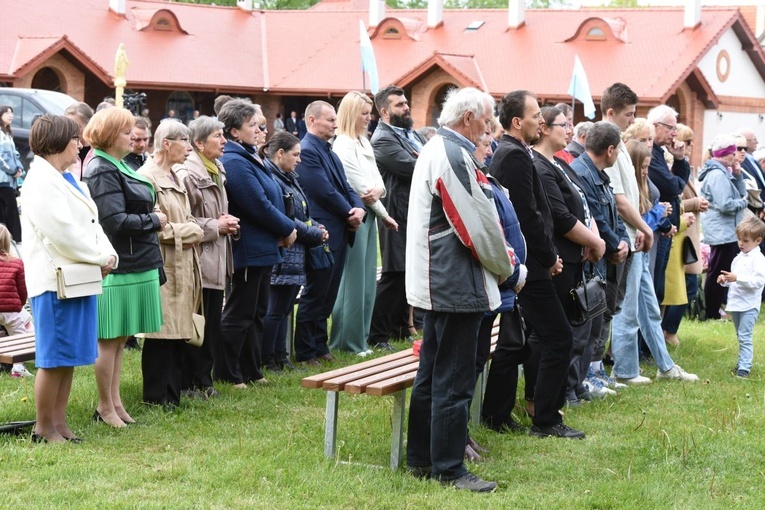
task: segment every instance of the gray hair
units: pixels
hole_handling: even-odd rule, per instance
[[[653,124],[661,122],[668,116],[673,116],[676,120],[679,114],[675,109],[667,105],[663,104],[655,107],[650,110],[647,115],[647,119],[650,124]]]
[[[713,140],[711,144],[712,151],[715,151],[729,147],[737,144],[736,139],[734,135],[730,134],[718,134]]]
[[[600,156],[605,153],[610,146],[618,147],[621,142],[621,133],[617,125],[607,121],[600,121],[593,124],[588,132],[586,140],[586,150]]]
[[[224,134],[230,139],[232,129],[241,129],[244,124],[255,115],[261,112],[260,106],[252,103],[250,99],[235,98],[228,101],[223,105],[218,114],[218,118],[224,125]]]
[[[469,112],[478,117],[484,116],[488,110],[493,110],[495,105],[495,101],[490,95],[475,88],[469,87],[460,89],[454,88],[449,90],[446,96],[438,122],[440,126],[450,127],[459,123],[465,113]]]
[[[154,145],[155,151],[162,150],[162,144],[165,139],[171,140],[189,136],[189,128],[182,123],[174,120],[163,120],[158,126],[154,135]]]
[[[593,126],[593,122],[589,121],[584,121],[577,124],[574,129],[574,137],[577,139],[587,135],[589,129]]]
[[[224,129],[224,123],[209,116],[201,116],[189,123],[190,137],[192,142],[205,142],[212,133],[220,129]]]

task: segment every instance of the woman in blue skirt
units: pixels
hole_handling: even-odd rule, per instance
[[[66,409],[71,388],[74,366],[93,364],[97,355],[97,312],[95,296],[65,299],[57,298],[56,268],[77,263],[99,265],[103,278],[117,265],[117,255],[98,222],[98,211],[85,186],[78,183],[67,169],[77,161],[80,148],[79,127],[73,120],[61,116],[45,115],[36,121],[31,130],[29,142],[35,156],[23,188],[24,214],[23,242],[25,262],[27,266],[26,279],[36,328],[36,364],[39,369],[35,382],[36,426],[31,438],[37,442],[81,442],[67,426]]]

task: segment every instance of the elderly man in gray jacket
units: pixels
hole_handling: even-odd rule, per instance
[[[473,87],[449,91],[442,110],[439,133],[424,147],[415,166],[410,196],[406,253],[406,293],[409,304],[426,310],[419,368],[412,392],[408,431],[407,464],[415,476],[429,476],[456,488],[478,492],[492,492],[497,483],[482,480],[468,471],[463,461],[464,450],[467,442],[469,406],[475,383],[475,362],[478,328],[485,313],[498,307],[502,303],[497,285],[513,273],[514,253],[504,240],[488,179],[478,170],[473,153],[477,142],[490,128],[494,99]]]

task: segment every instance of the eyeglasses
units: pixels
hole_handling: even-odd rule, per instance
[[[737,151],[746,151],[747,149],[747,147],[743,146],[737,146]]]
[[[570,124],[565,122],[563,123],[549,123],[548,126],[552,127],[554,126],[561,127],[565,129],[570,127]]]
[[[677,131],[677,126],[675,125],[670,125],[666,123],[662,122],[657,122],[654,124],[658,124],[663,126],[670,131]]]
[[[258,129],[263,132],[267,132],[267,126],[265,125],[261,125],[257,127],[259,128]]]
[[[183,137],[181,138],[169,138],[166,140],[175,141],[180,141],[183,143],[189,143],[189,138],[187,137]]]

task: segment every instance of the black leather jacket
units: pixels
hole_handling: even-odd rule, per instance
[[[98,208],[99,220],[112,245],[119,256],[119,266],[112,273],[134,273],[162,267],[163,263],[158,241],[157,232],[160,228],[159,218],[153,213],[154,201],[147,185],[122,173],[110,162],[96,155],[88,164],[82,179],[87,183],[92,197]]]

